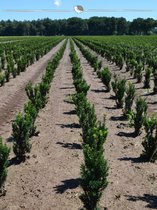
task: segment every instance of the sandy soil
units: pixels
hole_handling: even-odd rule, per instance
[[[18,210],[22,209],[33,210],[73,210],[80,209],[82,206],[79,196],[81,192],[80,184],[80,166],[83,160],[80,135],[81,130],[78,123],[78,119],[74,111],[75,108],[73,104],[67,103],[67,99],[68,95],[74,92],[71,70],[71,65],[69,57],[69,42],[62,59],[56,71],[49,95],[49,100],[45,108],[40,111],[36,124],[40,132],[40,136],[31,138],[32,148],[29,158],[26,162],[19,165],[13,164],[8,168],[8,176],[6,184],[7,195],[0,198],[0,210]],[[128,122],[122,120],[122,109],[115,109],[115,102],[111,97],[111,93],[105,93],[105,88],[102,83],[97,77],[93,69],[82,55],[79,49],[75,46],[78,55],[81,60],[82,67],[85,79],[90,86],[88,94],[88,98],[95,106],[98,119],[102,120],[104,113],[107,117],[107,125],[109,133],[105,146],[105,155],[108,161],[109,167],[109,184],[102,195],[101,204],[102,209],[113,210],[142,210],[157,209],[157,198],[156,194],[157,180],[157,164],[147,163],[141,161],[140,156],[142,149],[141,143],[142,141],[142,136],[135,138],[132,137],[133,128],[128,127]],[[3,127],[7,130],[7,124]],[[11,133],[6,132],[7,135]]]
[[[105,147],[106,155],[109,165],[109,184],[107,188],[104,192],[101,202],[102,207],[107,207],[108,210],[134,210],[153,209],[157,209],[157,198],[156,193],[157,181],[157,177],[156,173],[157,169],[157,164],[147,163],[142,162],[139,157],[142,151],[141,140],[142,142],[142,137],[138,137],[134,138],[132,136],[133,129],[128,127],[128,121],[122,121],[122,109],[115,109],[115,102],[110,96],[112,95],[109,93],[105,93],[105,88],[102,83],[97,77],[93,70],[86,60],[82,55],[79,49],[75,46],[77,50],[83,69],[84,77],[88,84],[90,84],[90,89],[88,93],[88,98],[95,106],[96,111],[98,119],[102,119],[104,112],[107,116],[107,126],[109,132]]]
[[[35,137],[31,140],[32,144],[32,150],[29,158],[26,162],[19,165],[10,165],[6,185],[7,193],[5,197],[0,198],[0,209],[19,209],[38,210],[36,209],[45,210],[62,210],[77,209],[83,205],[78,198],[81,190],[79,186],[80,169],[80,165],[82,161],[82,157],[81,142],[79,142],[81,130],[78,123],[78,119],[74,112],[74,105],[67,103],[68,94],[74,93],[74,90],[71,72],[71,65],[69,57],[69,44],[68,44],[63,57],[55,73],[55,75],[49,95],[49,101],[45,108],[40,113],[36,123],[40,133],[39,137]]]
[[[137,80],[132,77],[134,76],[130,76],[130,72],[126,72],[125,65],[124,65],[122,70],[121,70],[114,64],[110,62],[108,62],[106,58],[99,55],[94,51],[92,50],[88,47],[84,45],[83,46],[87,49],[89,49],[92,54],[98,56],[98,59],[102,61],[102,65],[103,67],[107,67],[108,66],[113,75],[115,74],[120,76],[121,78],[125,78],[126,80],[131,82],[135,85],[136,91],[136,97],[143,96],[141,97],[145,98],[148,104],[148,113],[152,114],[153,113],[156,117],[157,115],[157,105],[156,107],[157,101],[157,94],[153,94],[153,86],[154,88],[153,75],[151,78],[151,87],[150,89],[146,89],[142,86],[144,86],[144,73],[143,75],[143,79],[141,83],[137,83]]]
[[[23,105],[27,100],[26,92],[25,91],[25,87],[28,82],[31,81],[34,83],[36,83],[40,81],[44,71],[48,62],[58,50],[64,42],[62,41],[49,52],[32,65],[27,68],[25,72],[23,72],[18,76],[14,79],[12,79],[2,87],[0,87],[0,136],[6,138],[8,134],[11,130],[11,121],[15,116],[17,112],[23,109]]]

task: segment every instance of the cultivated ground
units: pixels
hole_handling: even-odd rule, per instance
[[[45,108],[40,111],[36,124],[40,131],[40,135],[31,139],[32,149],[29,157],[26,162],[19,165],[10,165],[8,169],[8,176],[6,184],[7,195],[0,198],[0,209],[4,209],[53,210],[72,210],[81,209],[82,205],[79,199],[82,190],[79,185],[80,181],[80,166],[83,160],[80,134],[81,130],[78,123],[78,119],[75,113],[73,104],[68,103],[67,96],[75,91],[72,78],[71,69],[72,68],[69,57],[70,47],[68,42],[64,55],[55,73],[49,95],[49,100]],[[81,62],[85,80],[90,84],[90,89],[88,93],[88,99],[94,104],[97,116],[99,120],[103,119],[104,114],[106,115],[108,131],[109,132],[105,146],[105,155],[108,161],[109,168],[108,187],[104,192],[101,201],[102,209],[115,210],[142,210],[157,209],[157,198],[156,194],[157,180],[156,172],[157,170],[157,164],[141,162],[140,155],[142,152],[142,137],[133,138],[131,134],[134,129],[129,127],[127,121],[122,121],[122,109],[115,109],[115,102],[111,97],[111,93],[105,93],[105,89],[101,81],[98,79],[96,74],[81,53],[79,49],[75,46],[76,50]],[[27,74],[33,74],[28,70],[21,76],[13,80],[4,87],[0,88],[2,95],[0,98],[0,102],[5,104],[0,107],[1,119],[7,119],[5,122],[0,120],[1,137],[8,138],[11,134],[11,120],[14,119],[17,110],[22,108],[27,96],[24,96],[20,103],[19,95],[21,90],[24,92],[24,88],[27,81]],[[38,71],[42,73],[46,63],[40,59],[40,65],[36,64],[37,66],[34,73]],[[115,67],[110,65],[110,70],[115,72]],[[34,78],[33,82],[37,76],[28,76],[28,78]],[[51,52],[51,57],[55,50],[53,49]],[[46,60],[48,55],[44,55]],[[10,108],[11,104],[16,104]],[[41,72],[39,69],[43,66]],[[16,88],[16,85],[22,88]],[[149,97],[153,99],[154,95]]]

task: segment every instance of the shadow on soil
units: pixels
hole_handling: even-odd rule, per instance
[[[123,161],[130,161],[134,163],[142,163],[147,162],[145,161],[147,160],[142,157],[124,157],[122,158],[118,158],[118,160]]]
[[[76,110],[72,110],[68,112],[63,112],[63,114],[68,115],[76,115]]]
[[[109,96],[111,97],[106,97],[103,99],[110,100],[115,100],[115,96],[113,95]]]
[[[135,202],[138,201],[143,201],[147,203],[146,207],[150,208],[151,209],[157,209],[157,196],[155,195],[145,194],[142,196],[131,196],[125,195],[125,198],[126,196],[128,200],[131,201]]]
[[[157,93],[151,92],[149,93],[145,93],[140,96],[152,96],[156,94]]]
[[[127,121],[127,118],[124,116],[123,115],[119,116],[115,117],[117,116],[111,116],[110,120],[113,121]]]
[[[72,149],[82,149],[82,146],[80,144],[74,143],[69,143],[57,142],[56,144],[60,145],[65,148]]]
[[[65,192],[67,190],[72,189],[70,190],[77,188],[80,184],[81,179],[79,178],[75,179],[71,179],[62,181],[62,184],[55,187],[54,186],[55,191],[57,194],[61,194]]]
[[[135,132],[128,133],[124,132],[119,132],[117,135],[121,137],[130,137],[134,138],[138,136],[136,135]]]
[[[9,160],[8,161],[8,167],[9,167],[13,165],[18,165],[22,163],[23,162],[25,162],[26,158],[25,158],[22,160],[20,160],[15,157],[14,157]]]
[[[74,89],[74,87],[62,87],[59,89]]]
[[[96,89],[91,89],[92,92],[99,93],[107,93],[108,91],[101,89],[102,90]]]
[[[112,107],[106,107],[108,106],[104,107],[105,108],[109,110],[114,110],[118,108],[116,106]]]
[[[151,101],[146,103],[149,104],[153,105],[157,104],[157,101],[153,101],[152,103]]]
[[[70,124],[55,124],[61,127],[62,128],[67,128],[76,129],[80,129],[81,128],[79,124],[77,123],[74,123]]]

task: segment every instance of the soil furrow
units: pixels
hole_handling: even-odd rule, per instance
[[[102,65],[103,67],[107,67],[108,66],[113,75],[115,74],[120,76],[121,78],[125,78],[126,80],[131,82],[135,85],[136,91],[136,97],[137,97],[141,96],[145,98],[148,104],[148,111],[151,115],[153,112],[156,117],[157,115],[157,105],[156,107],[157,101],[157,94],[152,94],[153,90],[153,84],[154,86],[153,80],[153,76],[151,79],[151,87],[148,91],[148,89],[144,89],[144,74],[143,77],[143,81],[141,83],[137,83],[137,80],[132,77],[134,76],[130,76],[130,72],[126,72],[125,65],[124,66],[122,70],[119,69],[119,67],[112,63],[108,61],[107,60],[105,57],[103,57],[88,47],[83,44],[82,44],[85,48],[89,50],[93,55],[98,56],[98,59],[102,61]]]
[[[55,73],[51,88],[49,94],[49,99],[45,108],[41,110],[37,119],[36,124],[40,132],[40,136],[32,138],[32,148],[30,158],[26,162],[19,165],[10,165],[6,185],[7,193],[5,197],[0,200],[2,209],[9,209],[13,208],[17,209],[38,210],[68,210],[79,209],[82,205],[79,196],[81,190],[79,186],[80,180],[80,165],[82,161],[82,157],[81,142],[79,142],[81,129],[80,131],[77,117],[74,111],[74,105],[67,102],[67,96],[75,91],[72,78],[71,69],[72,68],[69,56],[70,48],[68,43],[64,55]]]
[[[6,123],[11,121],[17,112],[18,111],[20,111],[23,107],[23,106],[27,99],[27,96],[25,91],[25,87],[28,82],[31,81],[34,83],[36,83],[40,81],[44,71],[48,63],[59,49],[63,43],[63,41],[56,46],[48,53],[44,56],[38,61],[33,64],[26,69],[26,72],[21,73],[20,76],[19,76],[14,79],[10,80],[10,82],[5,84],[5,86],[0,88],[0,96],[1,94],[0,101],[0,135],[4,137],[5,137],[6,129],[4,127]],[[7,125],[8,131],[9,131],[11,127]]]
[[[155,164],[142,162],[139,157],[142,152],[142,147],[141,145],[142,137],[133,138],[132,134],[133,130],[132,128],[128,127],[128,122],[122,120],[122,109],[115,109],[115,101],[110,97],[110,93],[105,93],[105,89],[101,81],[97,78],[96,74],[93,69],[88,63],[76,45],[75,44],[75,48],[80,59],[83,71],[84,77],[87,82],[90,86],[90,90],[88,92],[88,99],[94,104],[98,119],[102,120],[104,114],[106,114],[107,123],[108,131],[108,137],[105,146],[106,156],[108,160],[109,166],[109,184],[107,188],[104,192],[101,202],[102,207],[106,207],[110,210],[138,210],[149,209],[149,199],[155,199],[156,189],[156,175],[157,165]]]

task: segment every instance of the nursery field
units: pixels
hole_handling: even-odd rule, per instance
[[[0,143],[0,210],[74,210],[78,209],[97,210],[142,210],[157,209],[157,165],[156,161],[157,157],[157,36],[100,36],[60,37],[0,37],[0,135],[2,139]]]

